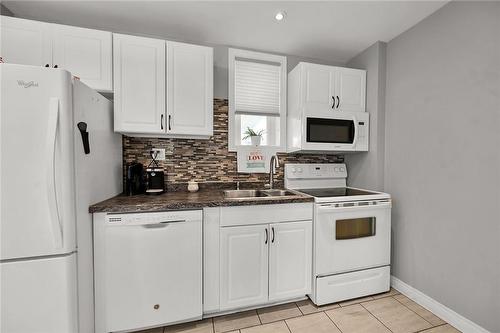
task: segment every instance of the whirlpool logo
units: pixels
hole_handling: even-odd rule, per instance
[[[31,81],[27,82],[23,80],[18,80],[17,82],[19,86],[21,86],[25,88],[36,87],[38,87],[38,83],[34,81]]]

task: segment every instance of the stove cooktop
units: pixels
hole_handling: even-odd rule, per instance
[[[330,188],[308,189],[301,189],[297,191],[316,197],[320,198],[329,197],[348,197],[352,196],[371,195],[375,195],[380,193],[351,188],[347,187],[340,187],[336,188]]]

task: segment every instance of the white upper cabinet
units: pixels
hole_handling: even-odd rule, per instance
[[[302,221],[300,222],[278,223],[270,225],[269,273],[269,301],[276,301],[290,299],[303,296],[311,292],[312,258],[312,221]]]
[[[336,72],[335,95],[337,99],[337,103],[336,108],[341,111],[360,112],[365,111],[366,95],[366,71],[362,70],[347,68],[343,68],[337,67],[335,71]]]
[[[220,269],[220,310],[229,309],[265,303],[268,299],[268,246],[269,240],[268,225],[257,225],[253,226],[247,226],[229,227],[221,228],[220,238],[221,246]]]
[[[331,67],[327,66],[312,64],[307,64],[304,68],[304,87],[303,96],[304,106],[311,109],[322,108],[331,108],[334,102],[335,86],[335,73]]]
[[[334,111],[365,112],[366,84],[366,71],[364,70],[322,65],[301,62],[289,73],[289,78],[298,78],[298,82],[289,82],[289,99],[298,101],[297,107],[304,108],[305,112],[318,114]]]
[[[113,34],[114,102],[114,117],[115,131],[128,133],[165,134],[165,44],[163,40],[117,34]]]
[[[108,92],[112,92],[112,36],[111,32],[88,29],[9,17],[1,16],[2,38],[0,53],[4,62],[40,66],[61,68],[69,71],[75,76],[79,77],[84,83],[97,90]]]
[[[51,67],[52,65],[52,48],[51,25],[47,23],[10,17],[6,16],[1,16],[1,32],[0,55],[5,63],[11,63]]]
[[[167,133],[174,135],[190,135],[211,136],[213,133],[213,49],[209,47],[167,41]]]
[[[134,136],[144,136],[190,138],[207,138],[213,134],[213,49],[208,47],[127,35],[113,34],[113,59],[115,114],[115,131]]]
[[[53,63],[54,67],[63,68],[69,71],[75,76],[79,77],[82,82],[97,90],[107,92],[112,92],[112,33],[108,32],[68,26],[60,25],[52,25],[54,41],[53,44]]]

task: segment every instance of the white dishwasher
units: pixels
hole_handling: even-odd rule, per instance
[[[146,213],[102,214],[94,217],[94,242],[96,318],[96,333],[123,331],[159,326],[194,319],[200,319],[202,315],[202,210],[197,210]]]

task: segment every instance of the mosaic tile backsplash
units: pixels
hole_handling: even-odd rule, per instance
[[[249,187],[262,186],[268,182],[268,174],[256,174],[238,173],[236,153],[228,151],[228,99],[214,99],[214,134],[209,140],[193,139],[151,138],[143,138],[123,136],[123,153],[124,167],[128,162],[137,161],[147,166],[150,161],[149,151],[153,148],[165,148],[166,154],[166,160],[157,162],[165,169],[165,181],[167,191],[186,189],[188,181],[197,181],[201,188],[216,185],[223,187],[233,187],[235,182],[239,181],[242,187]],[[283,164],[288,163],[329,163],[338,162],[341,157],[331,155],[295,154],[278,153],[280,166],[277,170],[276,183],[283,185]]]

